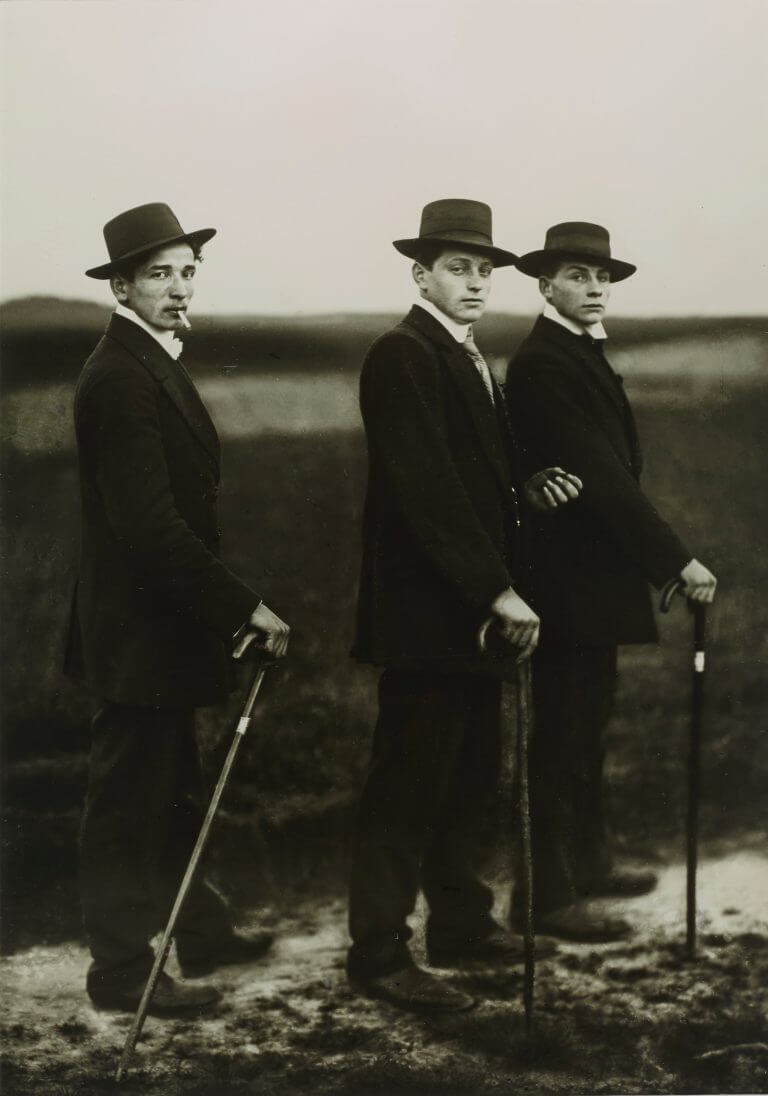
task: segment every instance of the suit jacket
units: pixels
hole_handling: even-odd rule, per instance
[[[480,658],[477,653],[477,632],[494,599],[524,572],[518,512],[516,453],[499,389],[494,407],[476,367],[444,327],[424,310],[415,306],[403,321],[373,344],[363,364],[360,386],[360,403],[368,442],[369,476],[363,526],[363,551],[354,655],[360,660],[390,666],[432,669],[466,669],[503,675],[509,670],[509,660]]]
[[[542,638],[585,644],[654,642],[657,635],[647,582],[659,587],[683,568],[692,556],[645,496],[639,486],[642,459],[634,418],[620,379],[588,336],[580,337],[547,318],[540,317],[510,363],[505,388],[509,413],[518,430],[528,468],[559,465],[584,480],[581,500],[537,521],[534,542],[534,604],[542,618]]]
[[[120,703],[167,708],[206,705],[224,698],[230,686],[229,654],[233,635],[259,603],[259,597],[220,562],[217,510],[220,452],[216,430],[188,374],[147,332],[126,318],[112,316],[107,331],[82,370],[75,392],[75,424],[78,448],[82,517],[79,578],[73,605],[64,670],[83,679],[97,696]]]

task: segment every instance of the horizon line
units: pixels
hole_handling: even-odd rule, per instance
[[[194,313],[198,320],[223,318],[230,319],[254,318],[267,319],[331,319],[335,317],[352,317],[402,315],[403,308],[387,308],[383,309],[358,309],[354,310],[334,309],[326,311],[259,312],[225,311],[202,311]],[[617,313],[611,315],[608,321],[623,320],[636,321],[665,319],[739,319],[768,320],[768,312],[744,311],[712,312],[689,311],[681,312]],[[70,297],[47,293],[42,293],[4,298],[0,296],[0,309],[15,305],[35,302],[49,301],[88,306],[107,312],[115,310],[113,304],[100,302],[86,297]],[[539,313],[530,311],[496,310],[491,309],[481,319],[494,315],[526,318]],[[407,303],[406,308],[419,302],[412,301]]]

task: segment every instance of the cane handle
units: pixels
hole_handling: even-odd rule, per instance
[[[667,582],[663,588],[660,601],[660,608],[662,613],[668,613],[673,599],[674,595],[684,589],[685,584],[680,577],[675,577]]]
[[[478,648],[481,653],[485,653],[487,649],[487,634],[489,630],[494,624],[495,622],[493,617],[489,617],[481,626],[478,633]]]

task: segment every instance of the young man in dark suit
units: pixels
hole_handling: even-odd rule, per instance
[[[185,233],[167,205],[153,202],[118,215],[103,230],[111,261],[86,272],[88,276],[109,281],[118,304],[106,332],[82,370],[74,396],[82,511],[80,566],[66,661],[67,672],[82,679],[102,704],[94,720],[89,782],[81,834],[81,887],[84,922],[93,960],[87,976],[87,990],[97,1006],[134,1011],[152,964],[151,937],[164,925],[202,819],[203,786],[194,728],[194,708],[219,703],[232,687],[230,661],[235,639],[242,650],[256,637],[275,658],[285,654],[289,628],[220,561],[217,509],[220,452],[216,430],[179,356],[182,344],[175,336],[185,325],[202,245],[215,234],[214,228]],[[185,976],[207,974],[223,963],[248,961],[264,953],[272,942],[269,934],[236,932],[222,898],[202,877],[195,882],[179,921],[175,944]],[[189,986],[162,975],[149,1009],[155,1015],[174,1014],[211,1005],[220,997],[212,986]]]
[[[474,343],[471,327],[485,309],[494,267],[514,264],[515,256],[492,245],[490,209],[481,202],[443,199],[424,207],[419,238],[395,241],[395,248],[410,259],[419,299],[404,320],[374,343],[363,364],[360,395],[369,453],[355,657],[383,668],[371,765],[360,808],[351,884],[349,978],[368,993],[407,1008],[458,1010],[471,1006],[472,999],[415,965],[408,948],[410,915],[421,886],[428,902],[427,946],[430,964],[449,967],[467,960],[493,962],[521,959],[521,940],[491,919],[492,893],[477,877],[477,829],[498,774],[501,679],[509,675],[516,656],[529,657],[537,642],[539,620],[518,591],[526,570],[521,533],[521,497],[515,448],[498,386]],[[531,502],[546,509],[578,495],[579,483],[551,468],[529,487]],[[495,660],[478,651],[478,630],[490,616],[509,645],[507,656]]]
[[[531,754],[531,791],[534,857],[535,906],[538,929],[566,939],[602,941],[624,937],[631,930],[624,919],[599,915],[586,899],[603,895],[624,896],[645,893],[655,885],[654,874],[614,865],[607,840],[602,799],[603,733],[611,712],[615,688],[617,645],[655,642],[657,635],[648,588],[680,575],[687,598],[710,603],[717,581],[680,540],[640,489],[641,451],[632,413],[620,379],[605,357],[603,321],[612,283],[630,277],[636,266],[611,257],[608,231],[594,223],[567,222],[548,229],[544,248],[521,257],[517,268],[538,280],[545,310],[511,361],[506,380],[507,405],[530,468],[543,461],[564,464],[584,481],[580,501],[539,526],[534,537],[532,602],[541,618],[541,643],[532,662],[536,727]]]

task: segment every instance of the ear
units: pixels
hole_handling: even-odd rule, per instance
[[[422,292],[424,288],[425,268],[418,262],[415,261],[411,269],[413,279]]]
[[[110,287],[114,295],[118,302],[123,303],[127,298],[127,285],[126,280],[122,275],[116,274],[110,278]]]
[[[552,289],[548,278],[542,276],[539,279],[539,289],[541,293],[546,299],[550,299],[552,295]]]

